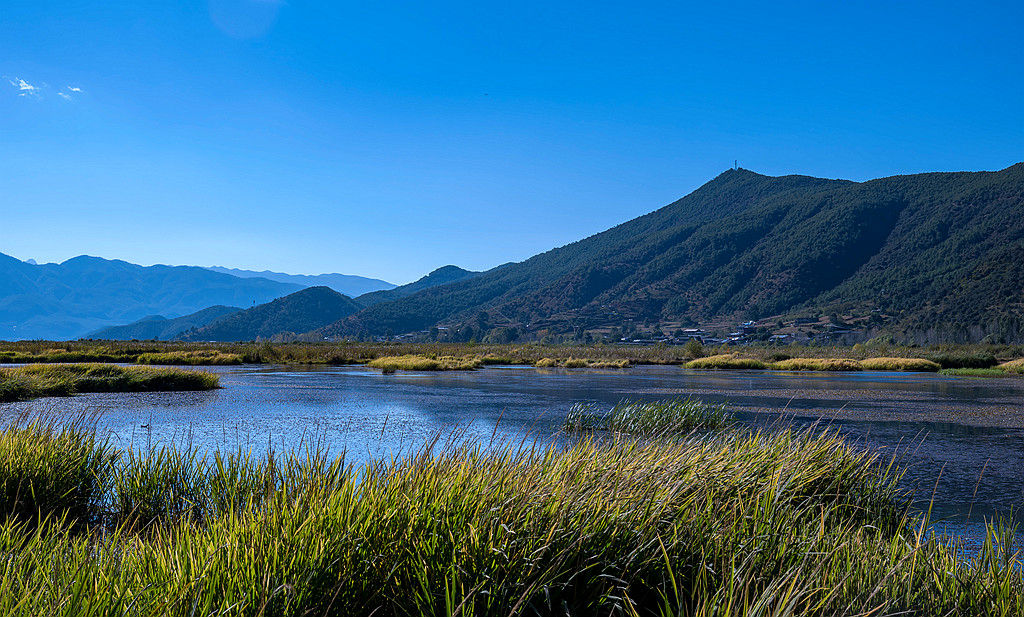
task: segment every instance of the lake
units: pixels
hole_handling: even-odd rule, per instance
[[[896,452],[909,468],[905,481],[925,499],[934,498],[933,516],[952,532],[971,536],[982,517],[1014,511],[1019,523],[1024,502],[1024,378],[968,379],[921,373],[810,373],[694,371],[672,366],[636,367],[624,370],[554,370],[525,367],[492,367],[470,372],[406,373],[387,375],[362,367],[237,366],[200,368],[221,375],[223,389],[209,392],[93,394],[0,405],[4,415],[21,411],[98,412],[100,432],[118,446],[144,448],[151,444],[190,443],[204,449],[294,448],[314,440],[356,464],[412,452],[440,433],[448,436],[455,428],[486,443],[493,439],[551,439],[574,402],[592,402],[610,406],[623,398],[648,399],[691,396],[726,404],[743,424],[769,428],[781,422],[802,426],[817,423],[832,426],[854,443],[879,450],[887,457]]]

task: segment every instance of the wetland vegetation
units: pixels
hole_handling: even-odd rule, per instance
[[[703,437],[664,433],[641,439],[615,434],[582,438],[567,447],[506,445],[484,449],[469,442],[435,440],[413,455],[356,468],[314,447],[262,456],[246,452],[204,454],[171,448],[126,453],[106,446],[84,423],[56,424],[36,420],[10,423],[0,434],[0,552],[0,612],[6,615],[660,615],[1024,615],[1024,572],[1011,529],[993,523],[982,546],[973,552],[929,533],[926,518],[913,512],[897,483],[900,472],[887,460],[851,446],[833,433],[787,430],[768,433],[729,429]],[[661,417],[626,402],[611,417]],[[664,403],[670,411],[697,401]]]
[[[1024,345],[964,345],[906,346],[883,342],[850,346],[758,345],[705,347],[695,340],[685,345],[579,345],[363,342],[317,343],[193,343],[142,341],[85,341],[56,343],[43,341],[0,342],[0,363],[84,363],[88,362],[178,365],[285,364],[322,365],[366,364],[385,370],[469,370],[492,364],[530,365],[542,368],[626,368],[636,365],[679,365],[695,369],[731,369],[801,371],[941,371],[948,376],[981,376],[959,369],[989,369],[1000,375],[1024,375]]]
[[[128,367],[100,364],[54,364],[0,368],[0,402],[18,401],[50,396],[70,396],[76,394],[94,392],[131,392],[209,390],[219,387],[219,377],[209,373],[171,368]]]

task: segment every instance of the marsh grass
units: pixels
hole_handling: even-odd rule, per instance
[[[861,365],[864,370],[875,371],[900,371],[933,372],[937,371],[941,368],[939,364],[930,360],[919,358],[887,357],[876,357],[862,360]]]
[[[637,435],[668,435],[723,427],[730,417],[724,405],[711,404],[694,398],[678,398],[658,401],[623,400],[607,411],[603,411],[593,404],[577,403],[569,410],[562,429],[570,433],[596,431],[604,431]]]
[[[38,418],[31,419],[17,418],[0,431],[0,520],[12,519],[34,525],[45,519],[64,520],[76,525],[96,523],[99,517],[96,506],[102,498],[118,455],[113,449],[97,440],[94,432],[90,430],[88,416],[81,416],[63,424],[55,425]]]
[[[367,363],[368,367],[380,369],[387,373],[399,370],[410,371],[428,371],[473,370],[484,365],[483,361],[477,357],[470,358],[450,356],[441,356],[434,358],[415,355],[404,355],[402,356],[388,356],[375,359]]]
[[[787,371],[857,371],[862,370],[862,366],[860,362],[856,360],[836,358],[792,358],[778,361],[771,364],[770,368],[774,370]]]
[[[1006,371],[997,367],[992,368],[958,368],[942,369],[938,372],[943,375],[981,378],[1005,377],[1009,374]]]
[[[545,357],[535,362],[534,366],[540,368],[553,368],[557,367],[574,369],[579,368],[604,369],[620,369],[629,368],[631,365],[629,359],[611,360],[600,360],[585,358],[576,358],[572,357],[564,358],[551,358]]]
[[[685,364],[685,368],[692,369],[705,369],[734,370],[738,369],[761,370],[768,368],[768,364],[760,360],[749,358],[739,358],[734,353],[709,356],[692,360]]]
[[[1010,529],[993,525],[978,554],[964,560],[958,547],[926,533],[926,521],[910,513],[895,467],[827,432],[782,431],[771,434],[736,430],[674,439],[582,438],[566,448],[431,442],[415,455],[354,468],[315,449],[265,458],[244,455],[210,458],[158,450],[122,457],[89,498],[92,530],[72,526],[69,516],[37,528],[11,517],[0,527],[0,615],[700,615],[711,616],[856,615],[1020,615],[1024,609],[1024,570]],[[141,524],[141,501],[158,503],[146,525]]]
[[[997,367],[1007,373],[1016,374],[1024,374],[1024,358],[1006,362]]]
[[[4,368],[0,368],[0,402],[24,400],[47,396],[69,396],[77,393],[206,390],[219,388],[219,377],[209,373],[166,368],[127,367],[99,364],[49,364]]]
[[[156,353],[147,353],[141,354],[135,358],[135,363],[146,365],[239,365],[244,363],[241,354],[222,352],[218,350],[196,350],[194,351],[179,351]]]

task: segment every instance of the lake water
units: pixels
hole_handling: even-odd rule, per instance
[[[816,422],[829,424],[857,443],[890,454],[897,451],[910,469],[906,479],[925,498],[935,497],[934,517],[948,522],[950,531],[971,536],[982,517],[1014,511],[1019,523],[1024,502],[1024,379],[963,379],[932,374],[721,372],[690,371],[677,367],[636,367],[625,370],[542,370],[526,367],[492,367],[470,372],[383,374],[363,367],[307,367],[244,366],[203,368],[221,375],[223,389],[209,392],[117,394],[95,394],[0,405],[0,415],[22,411],[99,412],[101,432],[121,447],[144,447],[152,443],[190,443],[206,449],[293,448],[313,438],[356,463],[410,453],[438,434],[457,428],[474,440],[548,438],[557,431],[568,409],[578,401],[610,405],[624,398],[645,399],[692,396],[729,405],[743,424],[768,425],[782,421],[803,425]]]

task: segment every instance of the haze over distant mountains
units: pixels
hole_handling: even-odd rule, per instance
[[[158,265],[145,267],[123,261],[86,256],[75,257],[59,264],[30,264],[0,253],[0,339],[62,339],[77,338],[102,327],[124,324],[149,316],[158,315],[175,317],[218,305],[245,307],[263,303],[298,290],[302,286],[259,278],[245,279],[214,272],[200,267]]]
[[[0,260],[0,329],[0,338],[80,336],[87,323],[148,318],[118,333],[174,330],[182,323],[161,323],[153,314],[171,317],[218,305],[249,308],[235,314],[188,316],[189,328],[174,335],[194,340],[365,338],[443,330],[450,340],[515,340],[640,325],[653,330],[687,324],[828,315],[861,320],[874,330],[938,340],[1024,341],[1024,162],[997,172],[928,173],[857,182],[798,176],[769,177],[742,169],[729,170],[672,204],[575,243],[479,273],[447,265],[410,284],[349,297],[318,286],[297,294],[300,285],[258,278],[242,278],[199,268],[137,265],[85,257],[58,264],[35,266],[4,256]],[[287,301],[270,302],[291,293]]]
[[[353,297],[376,291],[394,289],[396,285],[383,280],[353,275],[331,273],[314,275],[290,274],[275,272],[267,270],[261,271],[256,271],[216,266],[210,266],[205,269],[242,278],[253,278],[257,277],[279,282],[296,284],[304,287],[325,286],[343,294]]]
[[[158,315],[147,317],[129,324],[104,328],[90,333],[89,338],[116,340],[151,340],[236,341],[265,339],[288,340],[317,338],[309,332],[335,322],[371,304],[390,299],[407,296],[420,290],[478,274],[453,266],[444,266],[412,283],[391,289],[365,294],[354,300],[325,286],[311,287],[245,310],[235,307],[216,306],[174,319],[168,319]]]

